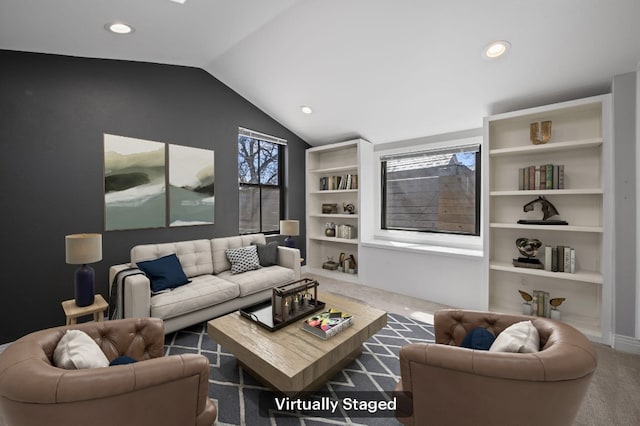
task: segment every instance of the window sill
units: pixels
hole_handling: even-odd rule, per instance
[[[483,249],[474,249],[454,247],[442,246],[431,244],[385,240],[381,239],[369,239],[367,240],[361,240],[361,245],[367,247],[388,249],[400,251],[425,254],[426,253],[430,253],[449,256],[464,257],[479,259],[482,259],[483,255]]]

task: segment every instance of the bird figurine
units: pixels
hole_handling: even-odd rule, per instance
[[[523,299],[524,300],[527,302],[531,302],[533,299],[532,295],[522,290],[518,290],[518,291]]]

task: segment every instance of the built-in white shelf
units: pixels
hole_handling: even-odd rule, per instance
[[[504,229],[517,229],[526,230],[547,231],[574,232],[599,233],[603,232],[603,226],[585,226],[563,225],[542,225],[528,224],[506,223],[491,223],[489,227],[497,229],[501,228]]]
[[[576,271],[575,273],[557,272],[553,272],[542,269],[538,269],[518,267],[513,266],[511,263],[506,262],[492,261],[489,265],[490,269],[500,271],[534,276],[557,279],[584,282],[601,285],[603,282],[603,278],[601,272],[589,271]]]
[[[495,191],[490,192],[490,196],[544,196],[555,195],[559,196],[566,195],[602,195],[604,190],[597,188],[587,188],[585,189],[559,189],[537,190],[517,190]]]
[[[323,168],[317,169],[313,169],[308,171],[309,173],[320,174],[327,174],[336,173],[354,170],[358,170],[358,165],[356,164],[347,164],[349,165],[344,165],[340,166]]]
[[[367,141],[360,139],[309,148],[306,152],[306,226],[307,230],[306,261],[305,271],[337,279],[358,282],[358,273],[353,274],[323,269],[321,265],[329,259],[338,262],[342,254],[347,258],[354,257],[357,267],[359,263],[358,255],[360,243],[359,239],[362,220],[371,220],[361,214],[361,186],[372,185],[368,170],[362,171],[362,164],[370,165],[373,154],[372,145]],[[358,189],[319,190],[321,177],[356,175]],[[346,225],[353,227],[353,233],[357,238],[348,239],[328,236],[324,234],[326,224],[332,222],[337,226]],[[331,214],[322,213],[325,204],[336,204],[339,213]],[[346,204],[355,206],[355,214],[350,214],[343,209]]]
[[[599,137],[597,138],[592,138],[572,141],[560,142],[556,142],[540,145],[534,145],[532,144],[523,146],[495,149],[490,149],[489,154],[492,157],[516,155],[526,155],[544,153],[550,153],[558,151],[563,151],[581,149],[598,147],[602,145],[603,139]]]
[[[356,245],[358,244],[358,239],[356,238],[348,239],[335,237],[319,236],[313,236],[308,237],[312,240],[321,241],[325,241],[333,243],[353,244]]]
[[[549,292],[551,296],[567,298],[560,308],[562,321],[574,326],[595,341],[609,344],[612,334],[612,190],[612,140],[611,95],[604,95],[490,116],[484,119],[483,168],[483,217],[487,218],[483,225],[485,262],[483,304],[492,310],[520,314],[522,302],[518,290],[530,292],[536,290]],[[519,267],[513,267],[512,260],[520,255],[514,243],[519,238],[538,239],[543,246],[570,247],[576,252],[576,273],[569,273]],[[518,190],[520,168],[546,164],[563,165],[565,189]],[[540,196],[548,197],[561,213],[558,218],[568,221],[568,225],[517,224],[518,219],[543,219],[536,211],[523,213],[523,203]],[[543,121],[552,121],[551,139],[545,144],[533,144],[530,140],[530,125]],[[544,262],[544,250],[539,250],[537,258]]]

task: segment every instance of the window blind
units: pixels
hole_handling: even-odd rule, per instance
[[[287,145],[287,141],[284,139],[262,133],[241,127],[239,127],[238,133],[239,135],[249,137],[255,139],[273,143],[283,145]]]

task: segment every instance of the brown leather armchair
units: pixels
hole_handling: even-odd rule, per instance
[[[208,397],[209,362],[205,356],[193,354],[186,354],[163,357],[164,345],[164,326],[162,320],[154,318],[137,318],[58,327],[35,332],[16,340],[0,354],[0,410],[9,426],[45,424],[50,425],[136,425],[213,425],[217,414],[216,406]],[[82,330],[94,339],[110,361],[120,356],[129,356],[140,362],[96,369],[66,370],[52,366],[53,354],[57,344],[68,328]]]
[[[396,416],[405,425],[557,425],[566,426],[572,424],[597,365],[597,355],[592,345],[584,335],[567,324],[545,318],[459,310],[442,310],[435,313],[435,344],[421,343],[405,345],[400,352],[401,380],[396,387],[397,407]],[[540,353],[508,353],[466,349],[458,346],[469,332],[477,327],[487,328],[496,336],[510,325],[523,320],[531,320],[540,335]]]

